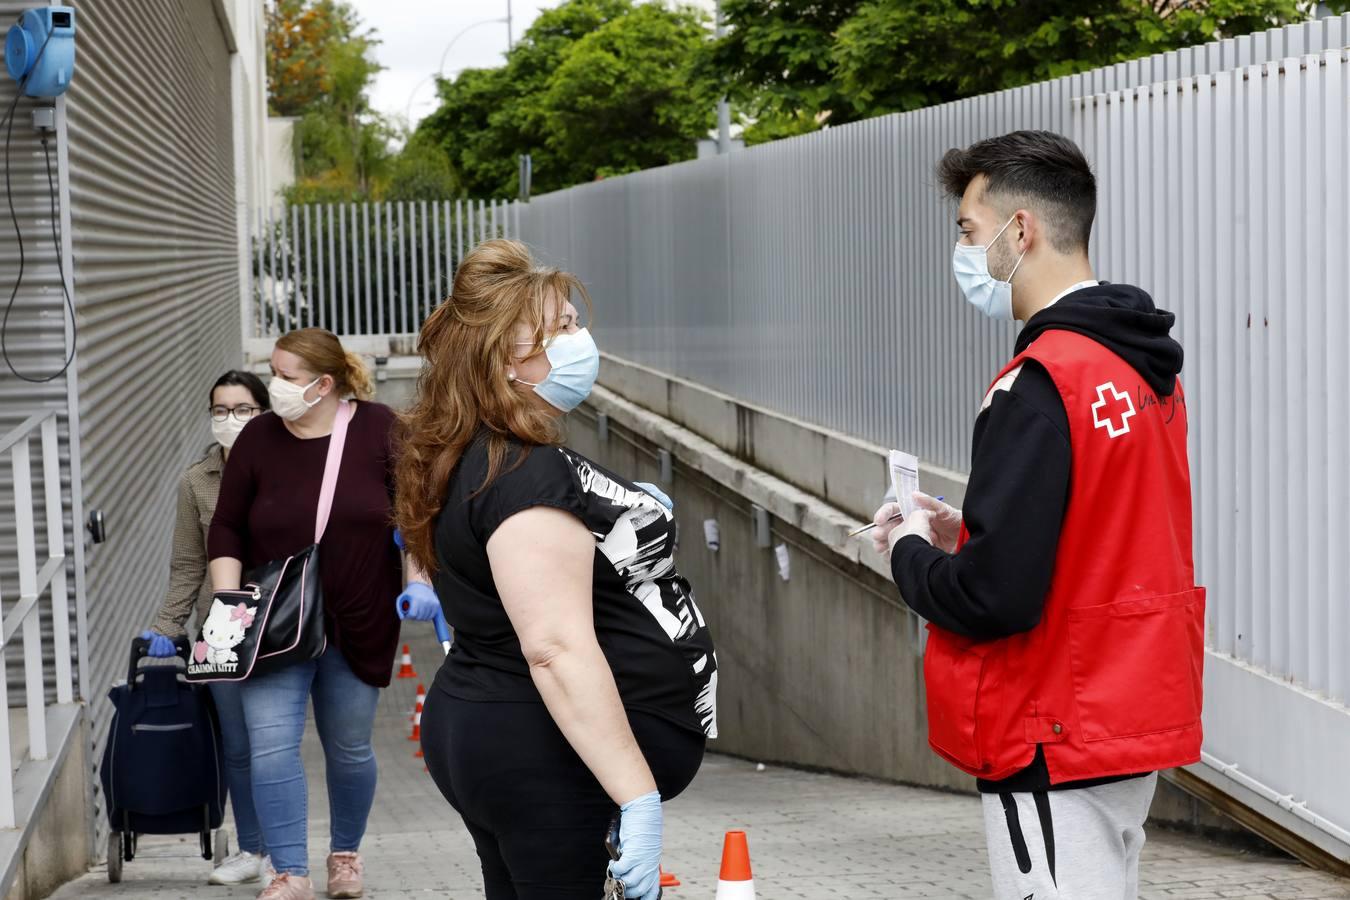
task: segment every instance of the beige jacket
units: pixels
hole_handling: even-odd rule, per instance
[[[211,603],[213,593],[208,571],[207,536],[218,498],[224,463],[224,455],[220,445],[214,445],[201,460],[189,467],[179,479],[177,509],[167,593],[153,627],[155,631],[170,637],[184,636],[186,622],[195,609],[197,623],[203,622]]]

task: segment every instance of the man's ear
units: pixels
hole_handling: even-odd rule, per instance
[[[1017,231],[1016,239],[1017,251],[1019,255],[1032,249],[1041,237],[1041,229],[1039,219],[1028,209],[1018,209],[1014,215],[1014,220],[1009,227]]]

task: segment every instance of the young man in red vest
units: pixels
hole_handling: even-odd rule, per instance
[[[1183,348],[1168,335],[1175,319],[1139,288],[1096,281],[1086,252],[1096,204],[1095,179],[1081,151],[1066,138],[1047,132],[1020,131],[947,152],[938,169],[939,180],[959,204],[953,271],[966,298],[989,317],[1024,321],[1011,362],[995,376],[975,419],[971,470],[963,511],[918,494],[916,512],[896,525],[894,503],[878,510],[877,549],[890,552],[893,575],[906,602],[930,623],[924,661],[930,744],[939,755],[979,780],[997,898],[1135,898],[1143,828],[1160,770],[1200,760],[1204,592],[1194,584],[1186,405],[1179,379]]]

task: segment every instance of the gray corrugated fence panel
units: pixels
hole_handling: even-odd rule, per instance
[[[599,335],[613,352],[806,419],[881,443],[908,446],[933,463],[965,470],[970,454],[969,416],[1013,342],[1014,328],[982,320],[962,304],[947,270],[953,205],[938,195],[931,170],[945,149],[1018,128],[1046,128],[1068,132],[1070,98],[1214,73],[1248,58],[1261,63],[1294,43],[1312,52],[1341,47],[1350,15],[1130,62],[1038,84],[732,153],[730,163],[713,157],[537,196],[522,208],[521,233],[541,257],[573,268],[594,290]],[[1186,183],[1164,166],[1137,202],[1136,229]],[[1162,222],[1122,248],[1119,272],[1166,249],[1172,223]],[[707,271],[728,266],[730,287],[726,295],[682,292],[664,275]],[[671,183],[703,183],[730,166],[720,200],[714,193],[700,209],[682,202]],[[860,407],[853,386],[875,383],[865,366],[883,361],[895,378],[882,378],[869,408]],[[1169,296],[1196,280],[1198,270],[1172,267],[1154,287]],[[669,330],[660,315],[696,322],[728,320],[731,329]],[[710,241],[686,239],[711,234],[725,209],[727,261]],[[874,340],[882,328],[853,333],[859,314],[870,323],[889,323],[889,346]],[[1140,135],[1176,116],[1163,104]],[[884,176],[899,189],[887,194],[878,190],[883,173],[872,160],[887,160]],[[719,344],[733,334],[738,342],[731,359],[722,359]],[[939,383],[930,373],[956,359]],[[802,359],[830,359],[830,364],[804,368]],[[896,242],[885,246],[888,221]]]
[[[1343,598],[1350,595],[1350,572],[1339,549],[1350,544],[1350,480],[1342,460],[1350,435],[1350,402],[1342,389],[1350,326],[1344,295],[1350,279],[1350,184],[1346,164],[1350,157],[1350,58],[1340,49],[1082,99],[1077,133],[1099,174],[1105,200],[1097,224],[1096,263],[1108,272],[1118,259],[1130,278],[1170,299],[1187,352],[1185,380],[1195,501],[1198,580],[1209,587],[1211,665],[1252,664],[1284,684],[1289,693],[1270,702],[1297,707],[1301,734],[1344,734],[1350,621]],[[1350,784],[1329,777],[1316,749],[1297,760],[1283,757],[1288,729],[1264,725],[1278,714],[1223,678],[1206,701],[1206,754],[1242,762],[1241,770],[1343,835],[1350,831]],[[1290,37],[1287,46],[1308,47],[1317,28]],[[1331,736],[1310,743],[1343,750]]]
[[[151,622],[162,596],[172,527],[176,476],[207,447],[206,392],[215,377],[241,359],[230,65],[225,40],[209,0],[88,0],[80,5],[80,68],[68,95],[75,271],[79,299],[81,420],[86,506],[107,512],[108,541],[90,549],[88,560],[91,696],[96,760],[110,720],[106,688],[123,671],[129,639]],[[143,77],[145,58],[161,60],[153,79]]]
[[[58,270],[52,228],[51,196],[43,147],[31,125],[31,110],[37,105],[50,105],[51,101],[20,100],[15,110],[9,161],[13,201],[23,237],[24,279],[3,340],[11,364],[28,377],[48,377],[61,369],[67,358],[65,324],[69,316]],[[6,433],[42,409],[58,409],[63,502],[69,530],[70,455],[67,409],[67,375],[34,385],[18,378],[0,361],[0,434]],[[0,458],[0,595],[7,616],[19,596],[13,481],[8,452]],[[19,248],[6,207],[0,230],[0,302],[6,302],[18,275]],[[13,640],[6,655],[9,703],[24,704],[24,656],[20,639]],[[40,506],[42,493],[40,441],[35,437],[29,445],[33,460],[31,484],[32,495]],[[51,660],[52,632],[48,603],[39,603],[44,660]],[[6,77],[0,80],[0,115],[9,110],[17,85]],[[0,17],[11,22],[32,4],[0,1]],[[37,551],[41,559],[47,552],[45,518],[38,511]],[[48,141],[53,182],[57,177],[58,158],[55,139]],[[47,701],[55,701],[54,670],[47,668]],[[73,632],[74,579],[68,570]],[[67,547],[67,559],[73,561],[73,548]]]

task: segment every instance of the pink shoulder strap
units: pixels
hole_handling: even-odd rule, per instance
[[[315,544],[319,543],[326,529],[331,510],[349,423],[355,413],[355,404],[347,400],[341,400],[334,421],[323,476],[316,517]]]

